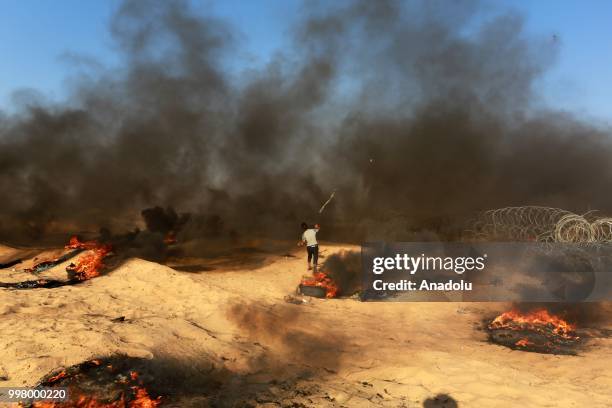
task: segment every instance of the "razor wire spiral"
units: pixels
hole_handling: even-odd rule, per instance
[[[587,244],[608,243],[612,242],[612,217],[597,217],[591,212],[581,215],[565,210],[551,207],[529,206],[508,207],[486,211],[475,222],[473,230],[477,237],[484,239],[547,242]]]

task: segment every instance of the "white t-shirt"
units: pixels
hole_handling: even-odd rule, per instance
[[[316,237],[316,233],[319,231],[316,229],[308,229],[303,233],[302,238],[302,240],[305,241],[307,246],[311,246],[318,245]]]

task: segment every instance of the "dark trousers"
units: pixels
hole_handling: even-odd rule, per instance
[[[317,266],[318,260],[319,249],[318,245],[314,245],[312,246],[307,246],[308,259],[308,263],[310,263],[312,259],[313,260],[313,264]]]

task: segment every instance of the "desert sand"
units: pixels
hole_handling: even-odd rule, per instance
[[[190,394],[184,403],[174,401],[175,406],[206,406],[211,401],[201,389],[213,379],[220,383],[216,406],[351,407],[425,407],[444,406],[477,407],[607,407],[612,406],[612,339],[594,338],[576,357],[523,352],[488,343],[482,329],[482,320],[510,307],[502,303],[363,303],[354,298],[322,299],[296,297],[301,304],[286,302],[305,271],[305,254],[297,249],[291,254],[270,256],[260,266],[185,273],[163,265],[131,258],[105,275],[80,284],[50,289],[13,290],[0,288],[0,378],[0,386],[34,386],[49,372],[96,357],[124,354],[163,362],[160,375],[168,375],[167,381]],[[29,277],[8,268],[0,271],[3,282]],[[327,255],[343,250],[360,250],[350,245],[323,244]],[[14,257],[19,250],[0,247],[0,260]],[[62,264],[47,273],[55,278],[63,273]],[[447,394],[446,405],[437,405],[436,395]]]

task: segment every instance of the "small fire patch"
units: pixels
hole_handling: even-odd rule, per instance
[[[130,367],[132,359],[114,359],[105,360],[99,359],[93,359],[51,374],[41,381],[40,386],[45,387],[68,387],[70,400],[63,402],[34,402],[28,408],[155,408],[161,405],[161,396],[152,397],[144,384],[148,381],[141,379],[141,374]]]
[[[487,325],[490,341],[517,350],[553,354],[576,354],[576,347],[581,339],[576,335],[574,326],[558,316],[551,314],[545,309],[538,309],[524,313],[515,308],[498,316]]]
[[[311,276],[307,276],[302,279],[299,289],[302,294],[315,297],[335,298],[339,292],[339,288],[331,278],[326,274],[322,272],[316,272]]]

